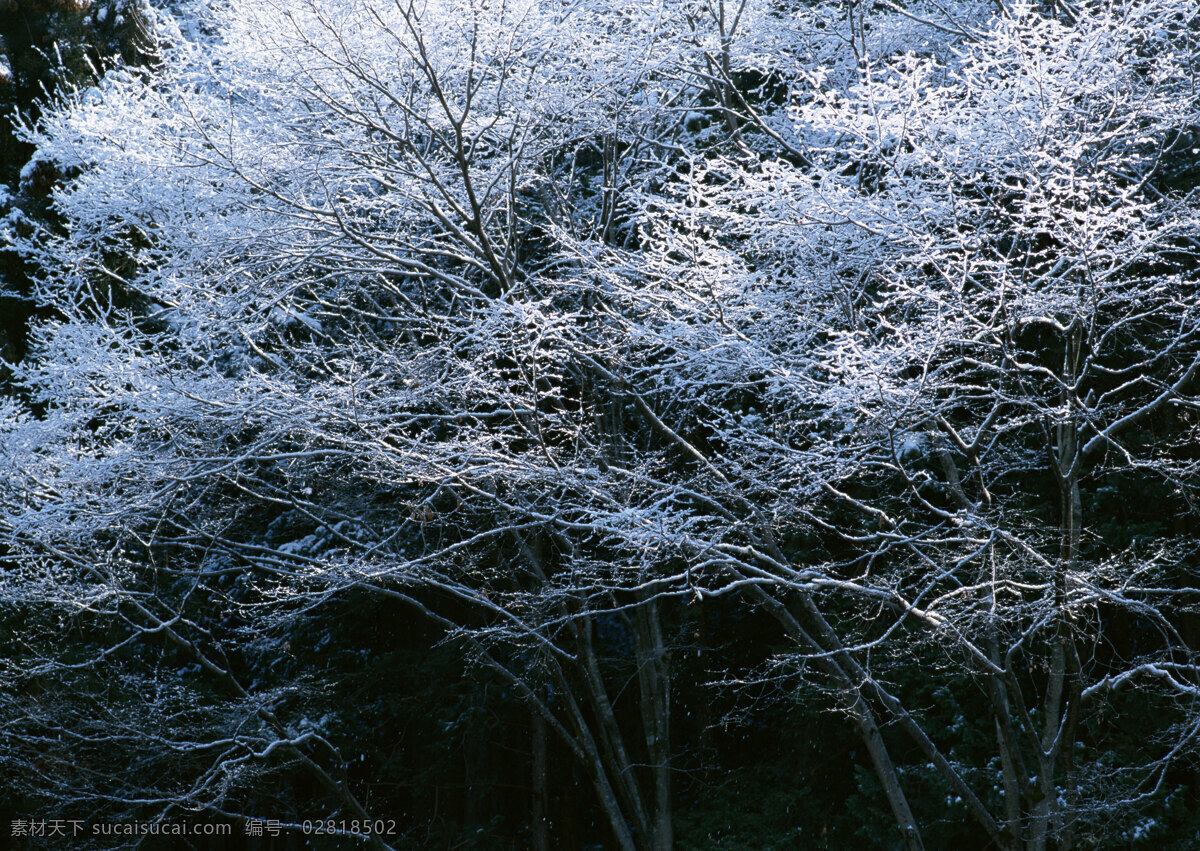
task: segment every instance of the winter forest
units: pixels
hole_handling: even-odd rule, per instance
[[[0,0],[0,831],[15,848],[662,850],[673,849],[1192,849],[1200,842],[1200,1],[1159,0]],[[164,837],[161,827],[227,825],[224,836]],[[37,822],[67,821],[68,839],[37,838]],[[140,824],[137,838],[92,828]]]

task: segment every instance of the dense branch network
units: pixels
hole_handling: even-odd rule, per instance
[[[113,71],[26,132],[66,176],[54,199],[65,226],[33,233],[21,246],[44,269],[36,296],[53,310],[19,376],[33,410],[4,401],[0,598],[37,616],[6,667],[0,722],[26,758],[64,730],[99,766],[65,781],[48,761],[28,778],[66,800],[167,816],[190,807],[243,818],[239,795],[261,776],[308,771],[334,811],[372,818],[347,776],[349,760],[315,716],[322,684],[271,675],[289,633],[357,595],[399,604],[426,619],[513,692],[581,765],[618,848],[673,846],[672,625],[691,608],[729,601],[774,623],[781,649],[754,674],[782,690],[816,691],[852,720],[906,846],[921,849],[930,815],[913,806],[907,748],[996,848],[1074,848],[1149,804],[1171,767],[1195,749],[1194,548],[1185,533],[1151,537],[1110,527],[1105,501],[1140,493],[1184,516],[1194,513],[1200,326],[1195,288],[1196,191],[1178,186],[1181,151],[1197,137],[1195,18],[1155,1],[1049,9],[890,3],[871,10],[745,3],[260,2],[235,3],[208,23],[219,36],[196,44],[162,21],[169,55],[152,77]],[[1098,719],[1134,687],[1171,716],[1160,749],[1115,778]],[[918,660],[951,692],[985,707],[970,723],[985,747],[938,728],[906,670]],[[112,777],[103,753],[150,744],[145,774]],[[630,636],[631,673],[610,663],[598,636],[614,622]],[[43,697],[49,681],[74,682],[78,699]],[[1112,635],[1115,619],[1139,623],[1137,641]],[[118,716],[138,694],[144,715]]]

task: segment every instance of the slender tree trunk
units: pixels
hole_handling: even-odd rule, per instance
[[[884,791],[896,822],[903,835],[906,847],[911,851],[921,851],[924,847],[916,821],[899,782],[899,778],[873,713],[859,690],[847,694],[850,703],[849,712],[855,721],[872,761],[876,775],[884,787]]]
[[[839,687],[845,707],[853,718],[870,756],[875,771],[909,851],[920,851],[924,848],[919,828],[909,805],[875,717],[874,711],[862,694],[863,681],[855,679],[842,663],[847,654],[838,647],[826,647],[816,640],[784,605],[760,588],[752,586],[750,592],[776,619],[789,637],[800,646],[816,654],[815,662]]]
[[[653,846],[656,851],[669,851],[673,846],[673,826],[671,797],[670,734],[670,668],[663,640],[658,605],[654,599],[647,599],[636,611],[634,615],[642,721],[653,784]]]
[[[1044,848],[1053,834],[1059,851],[1067,851],[1074,847],[1074,809],[1075,785],[1072,772],[1079,699],[1079,662],[1075,645],[1068,596],[1068,579],[1079,570],[1083,521],[1080,483],[1083,463],[1079,431],[1081,415],[1072,396],[1067,395],[1064,401],[1069,414],[1057,429],[1056,461],[1061,493],[1061,513],[1060,554],[1054,578],[1055,631],[1052,637],[1050,676],[1046,692],[1041,753],[1043,764],[1039,779],[1044,794],[1034,815],[1039,849]],[[1072,386],[1077,379],[1082,351],[1082,328],[1077,321],[1069,329],[1063,372]],[[1058,793],[1060,770],[1064,781],[1064,795]]]
[[[558,610],[563,618],[572,622],[576,650],[571,670],[581,678],[583,687],[563,669],[561,661],[550,656],[547,661],[561,690],[570,732],[560,728],[568,744],[583,763],[595,786],[598,797],[622,851],[637,851],[639,844],[634,837],[645,837],[651,834],[644,801],[637,786],[633,763],[629,759],[594,648],[592,636],[593,623],[591,613],[585,610],[572,611],[560,603]],[[548,581],[542,557],[534,546],[519,536],[517,541],[535,577],[543,584]],[[586,702],[589,712],[585,712],[576,699],[577,695]]]
[[[1001,676],[994,674],[988,677],[990,697],[993,710],[998,751],[1000,756],[1004,794],[1004,832],[1013,847],[1020,841],[1022,833],[1021,804],[1028,774],[1025,770],[1016,732],[1013,726],[1008,689]],[[998,668],[1002,665],[997,639],[994,632],[989,638],[989,655]]]

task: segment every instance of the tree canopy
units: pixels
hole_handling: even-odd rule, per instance
[[[45,177],[52,217],[8,221],[7,237],[31,270],[37,317],[0,407],[0,721],[17,808],[89,819],[269,821],[299,837],[318,821],[374,847],[818,847],[1058,849],[1194,842],[1198,711],[1196,533],[1200,310],[1197,294],[1200,9],[1156,0],[1065,3],[536,0],[242,0],[138,12],[155,61],[117,64],[16,126],[33,154],[21,178]]]

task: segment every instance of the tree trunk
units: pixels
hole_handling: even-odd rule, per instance
[[[669,851],[673,846],[673,828],[671,799],[670,734],[670,670],[663,639],[657,601],[649,599],[636,609],[633,620],[635,629],[641,713],[653,785],[653,848],[657,851]]]
[[[827,647],[818,642],[783,604],[756,586],[751,586],[751,594],[773,615],[789,637],[799,646],[815,654],[815,662],[837,685],[841,692],[843,703],[855,722],[870,756],[876,773],[909,851],[920,851],[924,848],[919,829],[900,783],[898,774],[891,759],[875,718],[873,710],[862,694],[863,681],[855,679],[840,661],[849,655],[838,646]],[[806,601],[812,610],[816,604]]]

